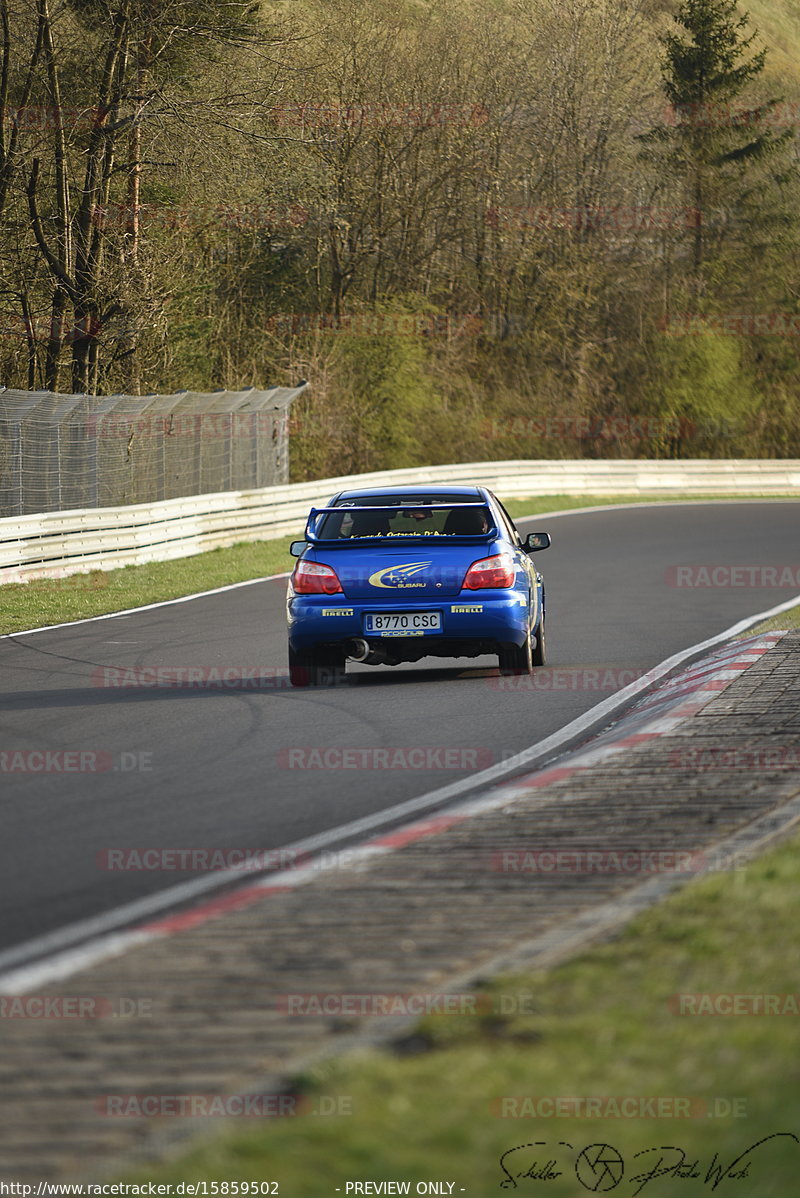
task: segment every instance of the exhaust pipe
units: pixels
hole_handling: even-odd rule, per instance
[[[363,638],[352,638],[345,642],[345,651],[348,659],[365,664],[379,664],[394,665],[398,664],[398,659],[390,656],[383,647],[373,647]]]
[[[348,658],[360,662],[365,662],[370,654],[371,651],[368,642],[362,638],[352,638],[345,643],[345,649]]]

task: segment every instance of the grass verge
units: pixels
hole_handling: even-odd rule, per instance
[[[6,584],[0,587],[0,635],[53,624],[63,623],[177,598],[222,586],[289,570],[293,564],[287,548],[292,537],[279,540],[247,543],[173,561],[72,575],[62,579],[43,579],[24,584]],[[508,501],[507,508],[513,516],[538,515],[565,509],[634,502],[651,502],[653,498],[617,496],[603,497],[561,495]],[[690,501],[708,497],[685,496],[675,502]]]
[[[710,501],[787,500],[798,500],[798,494],[787,494],[778,496],[770,495],[752,495],[724,496],[683,494],[679,496],[656,494],[636,496],[629,495],[609,496],[580,496],[568,495],[524,498],[504,501],[504,505],[514,518],[563,510],[621,504],[684,503],[694,503]]]
[[[800,599],[798,605],[742,633],[738,640],[766,632],[786,629],[791,630],[800,628]]]
[[[800,839],[795,838],[739,871],[698,880],[639,917],[614,940],[553,971],[495,980],[489,989],[496,1007],[528,995],[526,1014],[430,1017],[419,1026],[416,1054],[375,1051],[331,1062],[296,1082],[295,1090],[305,1095],[306,1115],[266,1121],[247,1120],[182,1158],[146,1171],[148,1181],[275,1179],[292,1198],[319,1198],[354,1180],[404,1181],[455,1181],[454,1194],[488,1195],[502,1193],[501,1155],[516,1146],[542,1141],[505,1159],[511,1173],[553,1160],[552,1179],[517,1178],[519,1192],[544,1192],[554,1198],[575,1198],[585,1190],[576,1178],[575,1160],[583,1147],[599,1143],[614,1146],[625,1160],[625,1179],[616,1192],[629,1198],[639,1192],[632,1175],[675,1163],[682,1148],[687,1166],[696,1160],[696,1180],[664,1174],[644,1186],[648,1198],[676,1198],[696,1193],[776,1198],[795,1193],[800,1164],[800,1144],[779,1138],[753,1153],[744,1178],[706,1181],[712,1162],[730,1162],[756,1141],[780,1131],[800,1134],[800,1065],[797,1054],[798,1014],[683,1014],[675,995],[792,995],[800,1002],[800,954],[786,950],[796,939],[796,914],[800,897]],[[562,1117],[547,1117],[546,1099],[560,1097],[576,1102],[591,1097],[633,1100],[634,1116],[587,1117],[574,1105]],[[323,1115],[334,1104],[350,1106],[351,1114]],[[671,1103],[669,1117],[659,1117],[658,1099]]]
[[[87,618],[167,600],[289,570],[293,561],[288,552],[290,537],[280,540],[246,543],[168,562],[157,562],[113,570],[71,575],[62,579],[39,579],[26,584],[6,584],[0,588],[0,634]]]

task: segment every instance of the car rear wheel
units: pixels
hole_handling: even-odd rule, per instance
[[[543,667],[546,663],[545,615],[542,613],[536,639],[536,646],[533,650],[532,658],[534,667]]]
[[[290,682],[293,687],[326,686],[340,685],[344,681],[346,674],[344,653],[338,653],[334,650],[308,650],[300,652],[289,646],[289,666]]]
[[[498,653],[500,672],[505,675],[522,675],[531,674],[533,670],[533,656],[530,637],[529,635],[522,646],[518,646],[512,643],[501,643]]]

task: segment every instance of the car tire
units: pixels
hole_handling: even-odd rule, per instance
[[[501,643],[498,652],[500,673],[504,675],[530,675],[533,670],[533,656],[530,635],[527,635],[524,645],[518,646],[513,643]]]
[[[542,614],[536,636],[536,646],[533,650],[532,658],[534,667],[541,667],[546,665],[547,658],[546,649],[545,626],[545,617],[543,612]]]
[[[296,651],[289,645],[289,671],[291,686],[296,687],[317,687],[341,685],[346,675],[345,658],[343,653],[338,653],[334,650],[316,650]]]

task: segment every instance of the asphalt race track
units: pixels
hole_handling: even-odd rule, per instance
[[[184,881],[187,872],[106,869],[108,849],[273,850],[430,791],[538,742],[669,656],[797,595],[798,587],[767,585],[676,586],[676,566],[799,566],[800,502],[636,507],[519,522],[525,530],[551,530],[555,544],[536,559],[547,583],[549,666],[523,687],[505,689],[493,659],[384,668],[354,666],[346,686],[332,690],[289,690],[285,686],[195,687],[113,686],[107,669],[150,668],[285,675],[284,578],[122,617],[0,640],[0,784],[2,788],[2,835],[0,839],[0,948],[5,949]],[[456,768],[409,768],[421,755],[390,756],[395,768],[308,768],[321,760],[311,749],[427,749],[446,766],[445,749],[464,750]],[[376,764],[368,753],[355,759]]]

